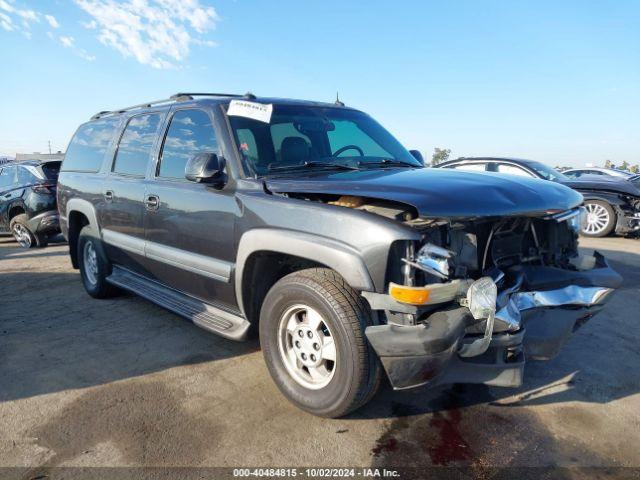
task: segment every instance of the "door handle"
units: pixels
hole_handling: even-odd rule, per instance
[[[111,203],[113,200],[113,191],[107,190],[104,194],[104,198],[107,203]]]
[[[160,200],[158,196],[156,195],[147,195],[145,199],[145,206],[147,210],[156,210],[159,208],[160,204]]]

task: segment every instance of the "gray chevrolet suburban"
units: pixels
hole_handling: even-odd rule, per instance
[[[189,319],[202,328],[234,340],[242,340],[257,331],[267,366],[280,391],[295,405],[318,416],[339,417],[357,409],[374,396],[384,372],[395,389],[466,382],[511,387],[521,385],[526,358],[551,359],[575,329],[600,310],[623,280],[598,252],[586,257],[577,251],[582,195],[558,183],[496,174],[425,168],[418,152],[409,152],[369,115],[343,105],[226,94],[179,93],[168,99],[100,113],[78,128],[70,144],[59,175],[58,196],[61,229],[68,240],[70,256],[89,295],[100,299],[125,289]]]

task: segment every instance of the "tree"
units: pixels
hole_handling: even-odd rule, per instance
[[[436,147],[434,150],[434,155],[433,153],[431,165],[434,166],[446,161],[449,158],[451,151],[450,149],[441,149]]]
[[[627,161],[623,161],[623,162],[618,168],[621,170],[628,170],[630,166],[628,162]]]
[[[636,164],[636,165],[631,166],[629,170],[632,173],[636,174],[640,173],[640,166]]]
[[[606,161],[605,159],[605,163],[604,167],[607,168],[613,168],[614,166],[612,162],[608,159]]]

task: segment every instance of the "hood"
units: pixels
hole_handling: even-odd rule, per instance
[[[592,176],[585,176],[584,178],[573,180],[562,181],[562,184],[577,190],[602,191],[606,191],[630,195],[638,197],[640,196],[640,190],[633,182],[628,180],[602,176],[603,178]]]
[[[271,192],[283,193],[350,195],[400,202],[414,206],[421,217],[444,218],[459,218],[539,214],[549,211],[563,211],[577,206],[583,202],[582,195],[561,184],[543,180],[480,172],[469,172],[432,168],[406,169],[384,169],[338,172],[314,172],[303,177],[269,178],[265,180],[266,186]]]

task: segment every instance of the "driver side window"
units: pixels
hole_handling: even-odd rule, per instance
[[[353,122],[345,120],[334,120],[333,123],[335,129],[327,132],[332,154],[348,146],[355,146],[359,147],[358,149],[352,148],[343,150],[339,156],[357,156],[361,155],[388,158],[393,158],[393,155],[388,152],[375,142],[370,136],[365,133]]]

